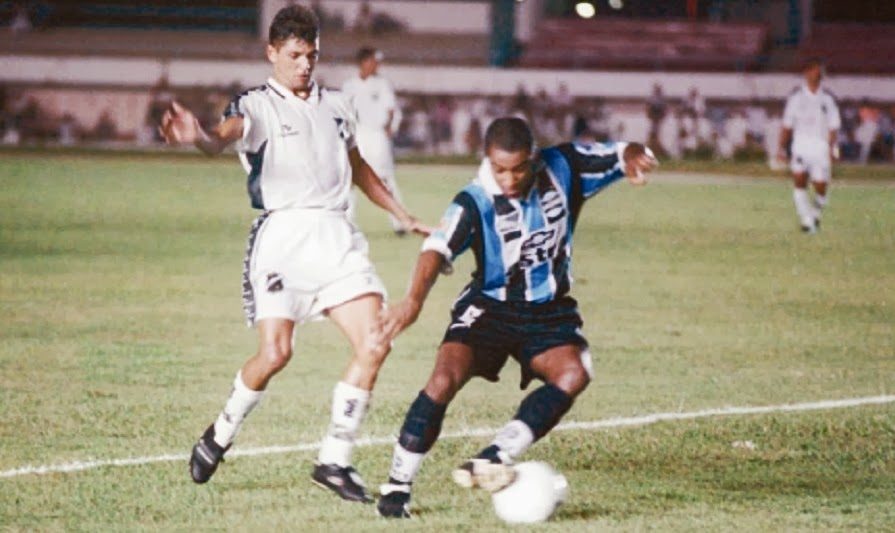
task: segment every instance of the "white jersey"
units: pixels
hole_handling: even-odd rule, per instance
[[[236,144],[240,159],[248,174],[247,188],[253,207],[266,210],[293,208],[321,209],[343,211],[347,208],[348,196],[352,181],[348,152],[355,147],[355,112],[350,102],[339,93],[322,89],[314,82],[307,100],[299,98],[272,78],[264,85],[235,96],[224,112],[224,119],[237,115],[244,119],[243,136]]]
[[[350,79],[343,84],[342,90],[346,96],[351,98],[353,104],[357,111],[357,118],[358,128],[373,130],[384,131],[387,126],[392,126],[390,122],[398,112],[396,96],[389,82],[383,77],[376,75],[372,75],[364,79],[357,77]],[[391,112],[395,113],[390,117]]]
[[[829,149],[829,133],[840,128],[841,122],[838,108],[833,95],[821,87],[816,93],[812,93],[806,86],[802,86],[791,93],[786,102],[783,118],[783,126],[793,131],[793,152],[816,151],[824,151]]]

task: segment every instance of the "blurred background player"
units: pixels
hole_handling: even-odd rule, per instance
[[[832,160],[839,158],[837,139],[841,123],[839,111],[835,99],[831,93],[821,86],[824,70],[822,61],[814,59],[807,62],[803,70],[805,83],[793,91],[787,99],[784,112],[777,159],[786,161],[786,150],[790,149],[790,166],[794,179],[793,198],[803,233],[815,233],[820,226],[821,212],[828,202],[828,193]],[[809,177],[814,189],[814,202],[809,199],[808,185]]]
[[[208,427],[193,449],[189,467],[195,483],[207,482],[230,447],[245,417],[258,404],[271,378],[286,366],[292,355],[294,325],[327,315],[349,340],[354,354],[334,390],[330,426],[319,453],[311,479],[347,500],[370,502],[363,482],[350,463],[355,437],[364,417],[377,374],[389,350],[377,321],[386,291],[367,255],[367,240],[346,217],[348,192],[353,182],[376,204],[391,213],[411,230],[425,231],[390,194],[357,151],[353,133],[354,110],[343,95],[323,89],[311,77],[318,58],[318,22],[312,10],[295,5],[279,10],[271,25],[266,53],[274,71],[265,84],[236,96],[225,110],[222,122],[208,133],[202,129],[193,113],[175,102],[163,117],[161,131],[169,143],[192,144],[212,156],[234,142],[248,174],[248,191],[254,208],[265,210],[252,226],[243,272],[243,299],[248,322],[259,330],[259,349],[237,373],[230,396],[216,421]]]
[[[533,154],[533,135],[524,119],[507,117],[495,120],[485,132],[485,154],[476,179],[453,199],[438,229],[424,242],[406,298],[387,312],[384,321],[386,337],[392,338],[415,321],[439,272],[450,273],[455,258],[471,247],[477,260],[473,281],[463,290],[451,309],[452,318],[437,353],[435,366],[426,385],[409,408],[396,445],[388,483],[382,486],[378,512],[385,517],[409,518],[410,489],[422,461],[439,436],[448,403],[470,378],[479,376],[494,382],[510,355],[520,363],[523,390],[534,377],[545,383],[523,399],[513,420],[500,429],[494,441],[473,458],[454,471],[454,481],[467,488],[480,487],[490,491],[501,489],[513,480],[512,461],[550,431],[570,409],[575,398],[586,388],[592,376],[592,363],[576,302],[569,294],[571,287],[572,234],[584,202],[625,175],[633,184],[644,184],[643,173],[654,168],[655,158],[641,143],[567,143]]]
[[[341,90],[352,100],[357,112],[357,125],[356,138],[361,155],[373,169],[396,199],[402,200],[396,181],[392,141],[393,134],[398,131],[401,119],[401,114],[397,104],[396,96],[390,83],[377,72],[383,57],[383,53],[373,47],[362,47],[357,54],[358,75],[346,81]],[[395,234],[404,235],[408,229],[395,217],[390,215],[390,221]],[[350,199],[349,215],[353,220],[356,201],[353,192]]]

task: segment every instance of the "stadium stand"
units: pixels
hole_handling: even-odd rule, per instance
[[[192,30],[166,30],[99,28],[94,29],[76,28],[55,28],[18,35],[0,32],[0,53],[13,54],[71,55],[197,59],[262,59],[264,50],[263,44],[258,38],[243,32],[212,32]],[[384,52],[390,63],[423,64],[441,63],[466,66],[487,64],[488,36],[470,35],[461,39],[445,34],[393,33],[374,37],[349,31],[327,33],[322,52],[326,61],[353,63],[359,43],[373,43]]]
[[[815,58],[822,58],[831,71],[843,73],[892,73],[895,67],[895,24],[837,23],[816,23],[813,28],[811,36],[800,46],[799,54],[802,59]]]
[[[669,70],[753,70],[759,67],[767,50],[768,30],[764,25],[749,23],[715,23],[711,22],[614,19],[586,20],[566,18],[542,20],[535,32],[535,36],[521,58],[520,65],[528,67],[570,68],[660,69]]]

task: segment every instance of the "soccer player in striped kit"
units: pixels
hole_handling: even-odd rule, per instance
[[[477,376],[494,381],[510,355],[520,363],[523,390],[534,377],[545,383],[523,399],[515,416],[479,454],[454,471],[453,478],[460,486],[496,491],[513,481],[512,460],[554,427],[591,380],[592,364],[576,302],[570,295],[572,236],[584,202],[624,175],[634,184],[644,184],[643,173],[652,169],[656,161],[648,149],[637,143],[568,143],[533,153],[533,136],[526,122],[518,118],[499,118],[490,125],[485,135],[485,155],[476,179],[453,199],[438,229],[425,241],[406,297],[384,314],[385,333],[392,338],[415,321],[439,272],[448,273],[455,258],[471,247],[477,260],[473,279],[453,305],[451,320],[438,351],[433,372],[407,412],[395,449],[388,483],[382,486],[378,512],[386,517],[408,517],[411,485],[424,457],[438,437],[448,404],[471,377]]]

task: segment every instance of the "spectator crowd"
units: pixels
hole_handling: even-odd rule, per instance
[[[564,83],[559,83],[552,93],[541,87],[531,94],[520,86],[512,96],[474,96],[399,94],[403,120],[393,139],[399,155],[474,155],[480,152],[484,130],[494,117],[513,115],[527,119],[532,125],[541,146],[573,139],[625,139],[647,142],[665,157],[676,159],[690,157],[726,159],[745,157],[774,157],[780,130],[783,100],[738,102],[706,100],[695,87],[683,98],[669,98],[657,82],[647,100],[606,101],[600,98],[573,97]],[[150,89],[147,108],[139,126],[129,130],[122,127],[110,110],[102,111],[93,124],[80,123],[69,113],[52,113],[25,89],[16,89],[0,86],[0,142],[5,145],[112,143],[147,147],[161,142],[156,129],[162,113],[175,97],[189,105],[206,127],[215,124],[230,98],[242,90],[236,86],[174,91],[163,77]],[[842,120],[839,143],[843,160],[861,163],[895,161],[895,102],[840,101]]]

